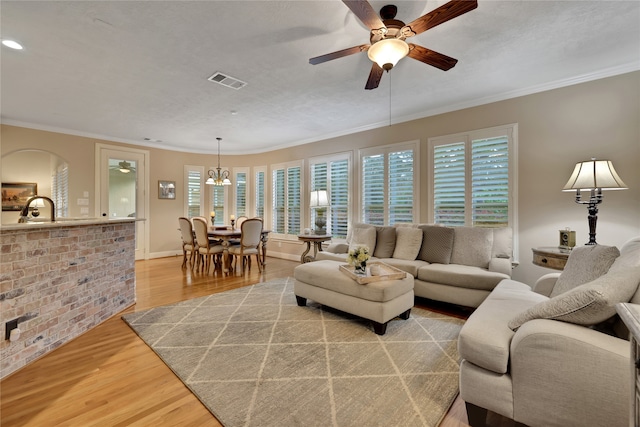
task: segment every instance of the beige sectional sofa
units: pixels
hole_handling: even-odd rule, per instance
[[[573,249],[563,273],[552,273],[540,278],[533,287],[513,280],[504,280],[474,312],[462,328],[458,342],[459,353],[462,359],[460,371],[460,396],[466,403],[470,426],[484,426],[488,409],[531,427],[547,427],[628,426],[633,388],[628,332],[616,314],[615,305],[622,302],[640,303],[640,236],[629,241],[620,249],[604,246],[583,246]]]
[[[471,307],[478,307],[501,280],[510,278],[512,267],[512,230],[508,228],[451,227],[422,224],[405,224],[393,226],[374,226],[369,224],[357,223],[350,227],[346,243],[332,243],[326,250],[317,253],[316,260],[326,260],[345,261],[350,246],[366,245],[372,255],[372,261],[381,261],[407,272],[414,277],[414,292],[416,296]]]

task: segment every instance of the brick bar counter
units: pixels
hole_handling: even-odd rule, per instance
[[[3,225],[0,229],[0,319],[1,323],[0,366],[0,378],[3,378],[99,324],[135,303],[135,218],[111,220],[85,220]],[[21,336],[13,341],[5,339],[5,323],[17,319]]]

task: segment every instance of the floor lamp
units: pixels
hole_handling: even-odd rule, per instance
[[[576,191],[575,203],[588,205],[589,242],[585,245],[596,245],[596,227],[598,210],[597,205],[603,201],[602,190],[620,190],[628,188],[614,169],[612,162],[607,160],[597,160],[593,157],[591,160],[577,163],[569,180],[562,191]],[[582,200],[581,195],[581,190],[590,192],[590,196],[588,200]]]

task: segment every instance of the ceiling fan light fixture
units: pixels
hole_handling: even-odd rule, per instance
[[[377,63],[380,67],[387,71],[388,71],[396,65],[400,59],[404,58],[409,52],[409,45],[403,40],[395,38],[386,38],[388,39],[383,39],[373,44],[368,50],[368,56],[372,61]]]
[[[127,162],[127,161],[123,161],[119,163],[119,171],[122,173],[128,173],[131,171],[130,167],[130,163]]]

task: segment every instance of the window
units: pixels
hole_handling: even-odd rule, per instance
[[[184,213],[186,217],[203,216],[204,201],[203,198],[203,184],[204,168],[201,166],[193,166],[185,165],[184,167],[185,187],[184,194],[186,194],[185,201],[185,206]]]
[[[361,212],[360,217],[362,222],[378,225],[392,225],[398,223],[415,222],[418,217],[418,206],[414,202],[417,198],[417,171],[414,165],[414,159],[418,158],[418,143],[409,144],[395,145],[364,150],[361,153]]]
[[[265,192],[266,188],[265,184],[266,168],[255,168],[254,172],[255,180],[255,195],[254,204],[255,208],[254,215],[255,217],[264,218],[265,210]]]
[[[429,139],[432,182],[430,199],[432,204],[429,220],[439,224],[454,226],[503,227],[510,226],[515,230],[516,207],[514,193],[516,186],[515,154],[517,133],[517,124]]]
[[[349,205],[350,169],[351,157],[349,153],[345,153],[325,158],[310,159],[310,191],[321,190],[327,190],[329,194],[329,200],[330,206],[326,211],[327,226],[326,224],[327,233],[332,235],[335,238],[346,238],[349,218]],[[315,228],[316,209],[311,209],[310,222],[312,228]]]
[[[299,161],[291,164],[274,166],[272,170],[272,231],[279,234],[295,235],[299,234],[301,229],[301,195],[302,181],[301,172],[302,168]]]
[[[249,209],[248,208],[248,200],[247,196],[248,192],[248,181],[247,183],[248,171],[239,169],[239,171],[235,173],[235,214],[237,217],[242,216],[248,216]]]
[[[225,189],[228,186],[222,186],[210,185],[211,189],[211,193],[212,207],[211,211],[214,211],[215,213],[214,225],[225,225],[229,223],[225,219]]]
[[[52,180],[52,197],[55,207],[55,217],[68,217],[68,166],[66,162],[57,167]]]

